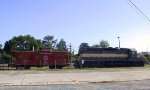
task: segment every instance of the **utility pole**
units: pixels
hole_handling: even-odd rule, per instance
[[[120,48],[120,37],[118,35],[117,39],[118,37],[119,46],[119,50]]]
[[[72,60],[71,59],[71,55],[72,49],[71,42],[69,46],[70,52],[70,63]]]

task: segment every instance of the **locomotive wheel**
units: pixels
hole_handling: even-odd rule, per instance
[[[25,66],[24,69],[30,69],[30,66]]]
[[[62,69],[64,67],[61,65],[57,65],[56,68],[58,69]],[[50,69],[55,69],[55,66],[54,65],[50,65],[49,68]]]
[[[54,65],[50,65],[49,68],[50,69],[54,69],[56,67]]]
[[[16,66],[17,71],[18,70],[21,70],[25,68],[21,66]]]
[[[59,69],[62,69],[64,67],[60,65],[56,67]]]

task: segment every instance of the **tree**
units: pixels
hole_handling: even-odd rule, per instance
[[[109,46],[109,45],[108,41],[102,40],[100,42],[100,47],[103,48],[108,48]]]
[[[48,36],[45,36],[42,42],[44,47],[47,48],[49,48],[54,49],[56,45],[57,41],[57,40],[58,39],[54,40],[54,36],[46,35]]]
[[[59,51],[66,51],[67,50],[67,46],[66,43],[62,38],[60,41],[56,46],[56,50]]]
[[[10,43],[11,43],[11,40],[7,41],[6,41],[4,45],[4,51],[8,54],[10,54],[12,47]]]
[[[142,58],[143,59],[145,64],[150,64],[150,55],[149,54],[145,54]]]
[[[1,52],[3,53],[0,53],[0,64],[3,64],[8,63],[6,64],[10,63],[11,56],[5,53],[5,52]]]
[[[1,54],[1,59],[4,60],[10,60],[11,56],[7,54],[4,52]]]
[[[0,44],[0,53],[2,53],[2,44]]]
[[[43,42],[42,44],[42,40],[38,39],[37,40],[38,45],[37,49],[39,50],[39,49],[44,47]]]
[[[1,50],[2,44],[0,44],[0,62],[1,64],[2,56],[2,48]]]
[[[100,45],[96,44],[95,44],[90,47],[100,47]]]
[[[85,47],[89,47],[89,44],[87,43],[81,43],[79,47],[80,48]]]
[[[2,44],[0,44],[0,50],[2,48]]]
[[[39,48],[38,41],[33,37],[29,35],[24,35],[26,36],[19,35],[21,36],[16,37],[18,36],[15,36],[11,39],[10,40],[5,42],[4,49],[4,51],[8,54],[10,54],[11,50],[20,50],[31,51],[33,48],[33,46],[35,50],[38,50]]]
[[[144,62],[146,64],[150,64],[150,62],[146,56],[142,56],[141,58]]]

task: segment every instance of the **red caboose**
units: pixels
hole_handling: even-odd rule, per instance
[[[38,52],[30,51],[12,51],[12,62],[11,60],[12,66],[16,66],[14,67],[19,68],[21,67],[26,69],[30,69],[31,66],[39,67],[48,66],[52,69],[53,68],[62,68],[66,66],[67,66],[68,62],[68,52],[66,51],[52,51],[48,49],[43,49]]]

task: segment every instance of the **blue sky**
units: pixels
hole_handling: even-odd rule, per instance
[[[4,44],[6,40],[10,40],[13,36],[24,35],[30,34],[31,35],[38,39],[43,39],[44,36],[49,35],[54,35],[55,38],[59,40],[62,38],[66,41],[69,46],[70,42],[77,53],[80,43],[85,42],[89,43],[91,45],[98,43],[102,40],[107,40],[113,48],[118,46],[118,41],[117,37],[120,36],[121,43],[121,47],[134,48],[140,51],[145,51],[150,50],[150,22],[141,15],[135,8],[130,6],[128,0],[0,0],[0,43]],[[150,0],[132,0],[143,12],[147,17],[150,17]]]

